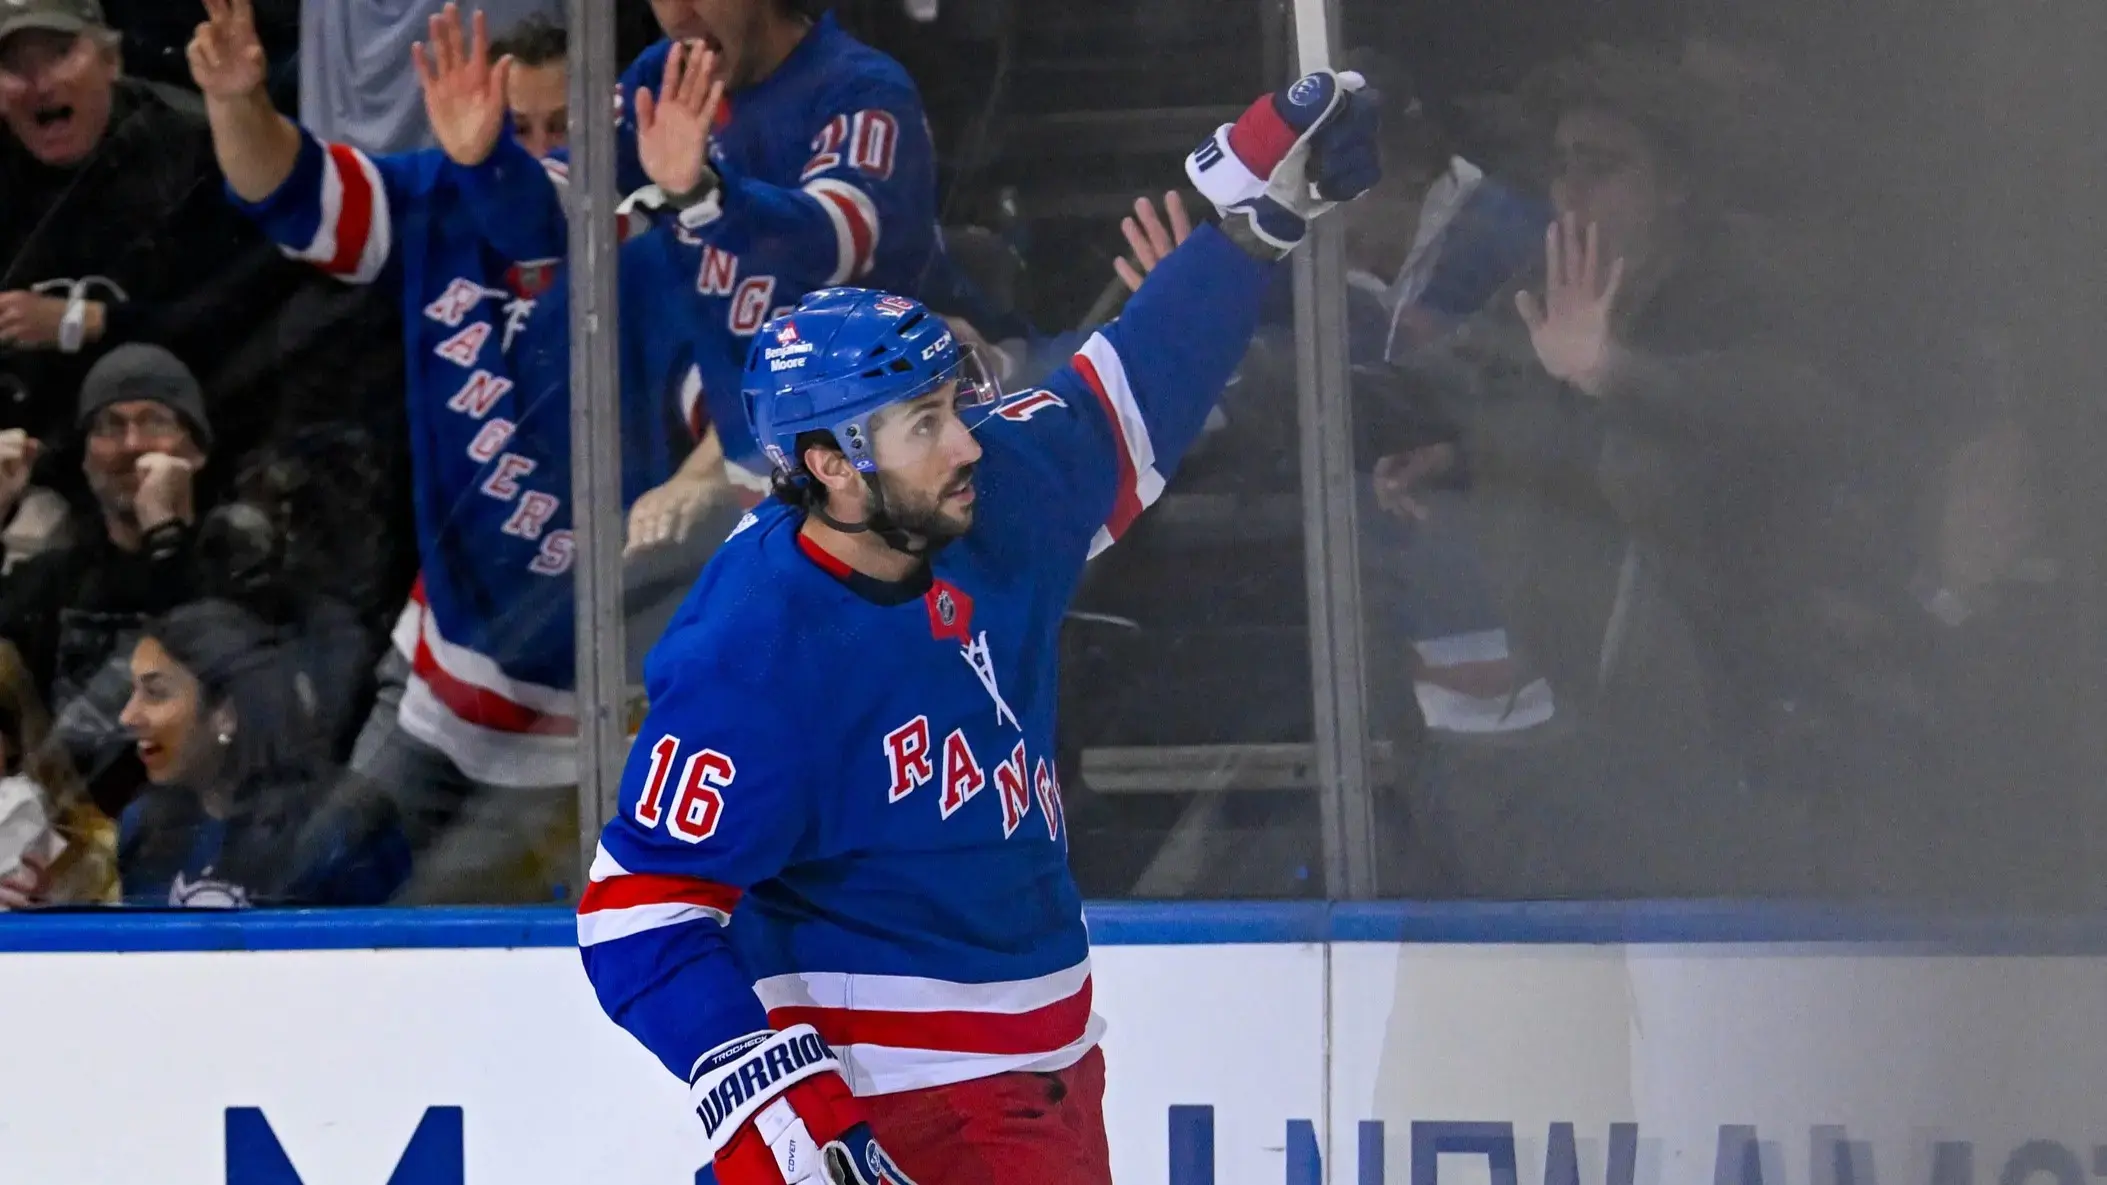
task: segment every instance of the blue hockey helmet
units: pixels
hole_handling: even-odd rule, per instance
[[[956,380],[957,406],[971,428],[1000,400],[1000,387],[973,347],[960,344],[945,321],[916,300],[867,289],[833,288],[811,292],[793,309],[771,320],[757,335],[748,356],[742,390],[748,421],[756,440],[779,473],[790,476],[804,471],[795,440],[805,432],[828,430],[856,468],[867,475],[877,471],[870,435],[870,418],[889,405],[915,399]]]

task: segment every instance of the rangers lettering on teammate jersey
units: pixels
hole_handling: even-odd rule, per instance
[[[459,167],[437,150],[377,156],[303,134],[296,166],[277,191],[257,203],[237,202],[285,252],[347,282],[389,287],[405,311],[405,402],[412,452],[419,579],[395,627],[393,643],[412,670],[397,717],[406,732],[446,754],[468,777],[494,785],[542,786],[575,780],[571,571],[576,551],[568,504],[570,460],[567,297],[553,277],[566,226],[552,172],[506,135],[482,166]],[[625,382],[622,393],[624,505],[672,475],[655,387]]]

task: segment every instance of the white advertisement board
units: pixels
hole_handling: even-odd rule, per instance
[[[2107,958],[1956,957],[1822,947],[1259,944],[1100,947],[1096,1005],[1109,1022],[1107,1114],[1116,1180],[1125,1185],[1704,1185],[2081,1185],[2107,1172]],[[690,1185],[702,1158],[680,1085],[600,1014],[570,949],[524,949],[0,954],[0,1026],[10,1089],[0,1096],[0,1181],[58,1185],[478,1185],[572,1182]],[[1192,1136],[1211,1129],[1211,1157],[1195,1154]]]
[[[601,1014],[572,949],[0,954],[0,1025],[12,1087],[0,1095],[0,1181],[58,1185],[514,1185],[563,1182],[690,1185],[704,1154],[680,1084]],[[1323,948],[1309,945],[1109,947],[1097,953],[1097,1006],[1107,1018],[1108,1104],[1116,1180],[1165,1181],[1169,1107],[1182,1104],[1214,1107],[1218,1179],[1223,1185],[1274,1185],[1281,1180],[1283,1118],[1319,1116],[1324,1086]],[[293,1176],[273,1163],[273,1138]]]
[[[1332,1098],[1333,1180],[1419,1185],[1573,1185],[1670,1185],[1707,1181],[1722,1185],[2079,1185],[2107,1171],[2107,959],[2070,957],[1973,957],[1832,945],[1796,948],[1715,946],[1510,946],[1347,944],[1334,947]],[[1381,1169],[1358,1166],[1365,1121],[1382,1122]],[[1620,1140],[1612,1125],[1635,1125]]]

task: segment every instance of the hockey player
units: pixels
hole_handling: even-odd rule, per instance
[[[1187,173],[1223,216],[1164,258],[1124,312],[1042,387],[1002,400],[973,353],[918,301],[857,288],[816,291],[765,329],[749,358],[745,393],[754,429],[774,465],[775,492],[719,550],[646,664],[650,706],[578,910],[582,960],[605,1010],[687,1083],[722,1185],[1109,1182],[1089,950],[1053,766],[1057,628],[1088,556],[1111,544],[1160,493],[1246,349],[1273,262],[1301,240],[1307,220],[1376,181],[1373,109],[1354,76],[1317,73],[1259,101],[1191,155]]]
[[[287,251],[350,283],[383,283],[395,289],[402,303],[420,576],[382,673],[383,694],[354,751],[353,765],[403,796],[415,822],[443,826],[466,802],[492,805],[483,826],[454,829],[478,847],[447,860],[463,877],[510,860],[564,814],[575,784],[567,323],[555,247],[565,233],[560,197],[540,163],[505,133],[503,69],[490,67],[481,15],[472,47],[449,5],[418,57],[431,123],[444,148],[381,157],[319,140],[278,115],[263,90],[263,62],[247,0],[207,0],[208,19],[188,49],[229,187],[240,205]],[[623,398],[624,504],[672,477],[674,460],[658,391],[639,385]]]

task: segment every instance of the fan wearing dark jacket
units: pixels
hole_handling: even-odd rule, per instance
[[[0,214],[0,372],[18,379],[20,390],[0,406],[0,428],[21,428],[40,442],[53,480],[82,508],[90,503],[65,457],[74,445],[73,400],[90,365],[106,350],[129,341],[165,345],[200,376],[213,419],[232,455],[244,454],[270,425],[281,350],[275,314],[308,278],[267,243],[227,203],[203,118],[161,88],[121,77],[120,36],[105,25],[97,0],[19,0],[0,19]]]

